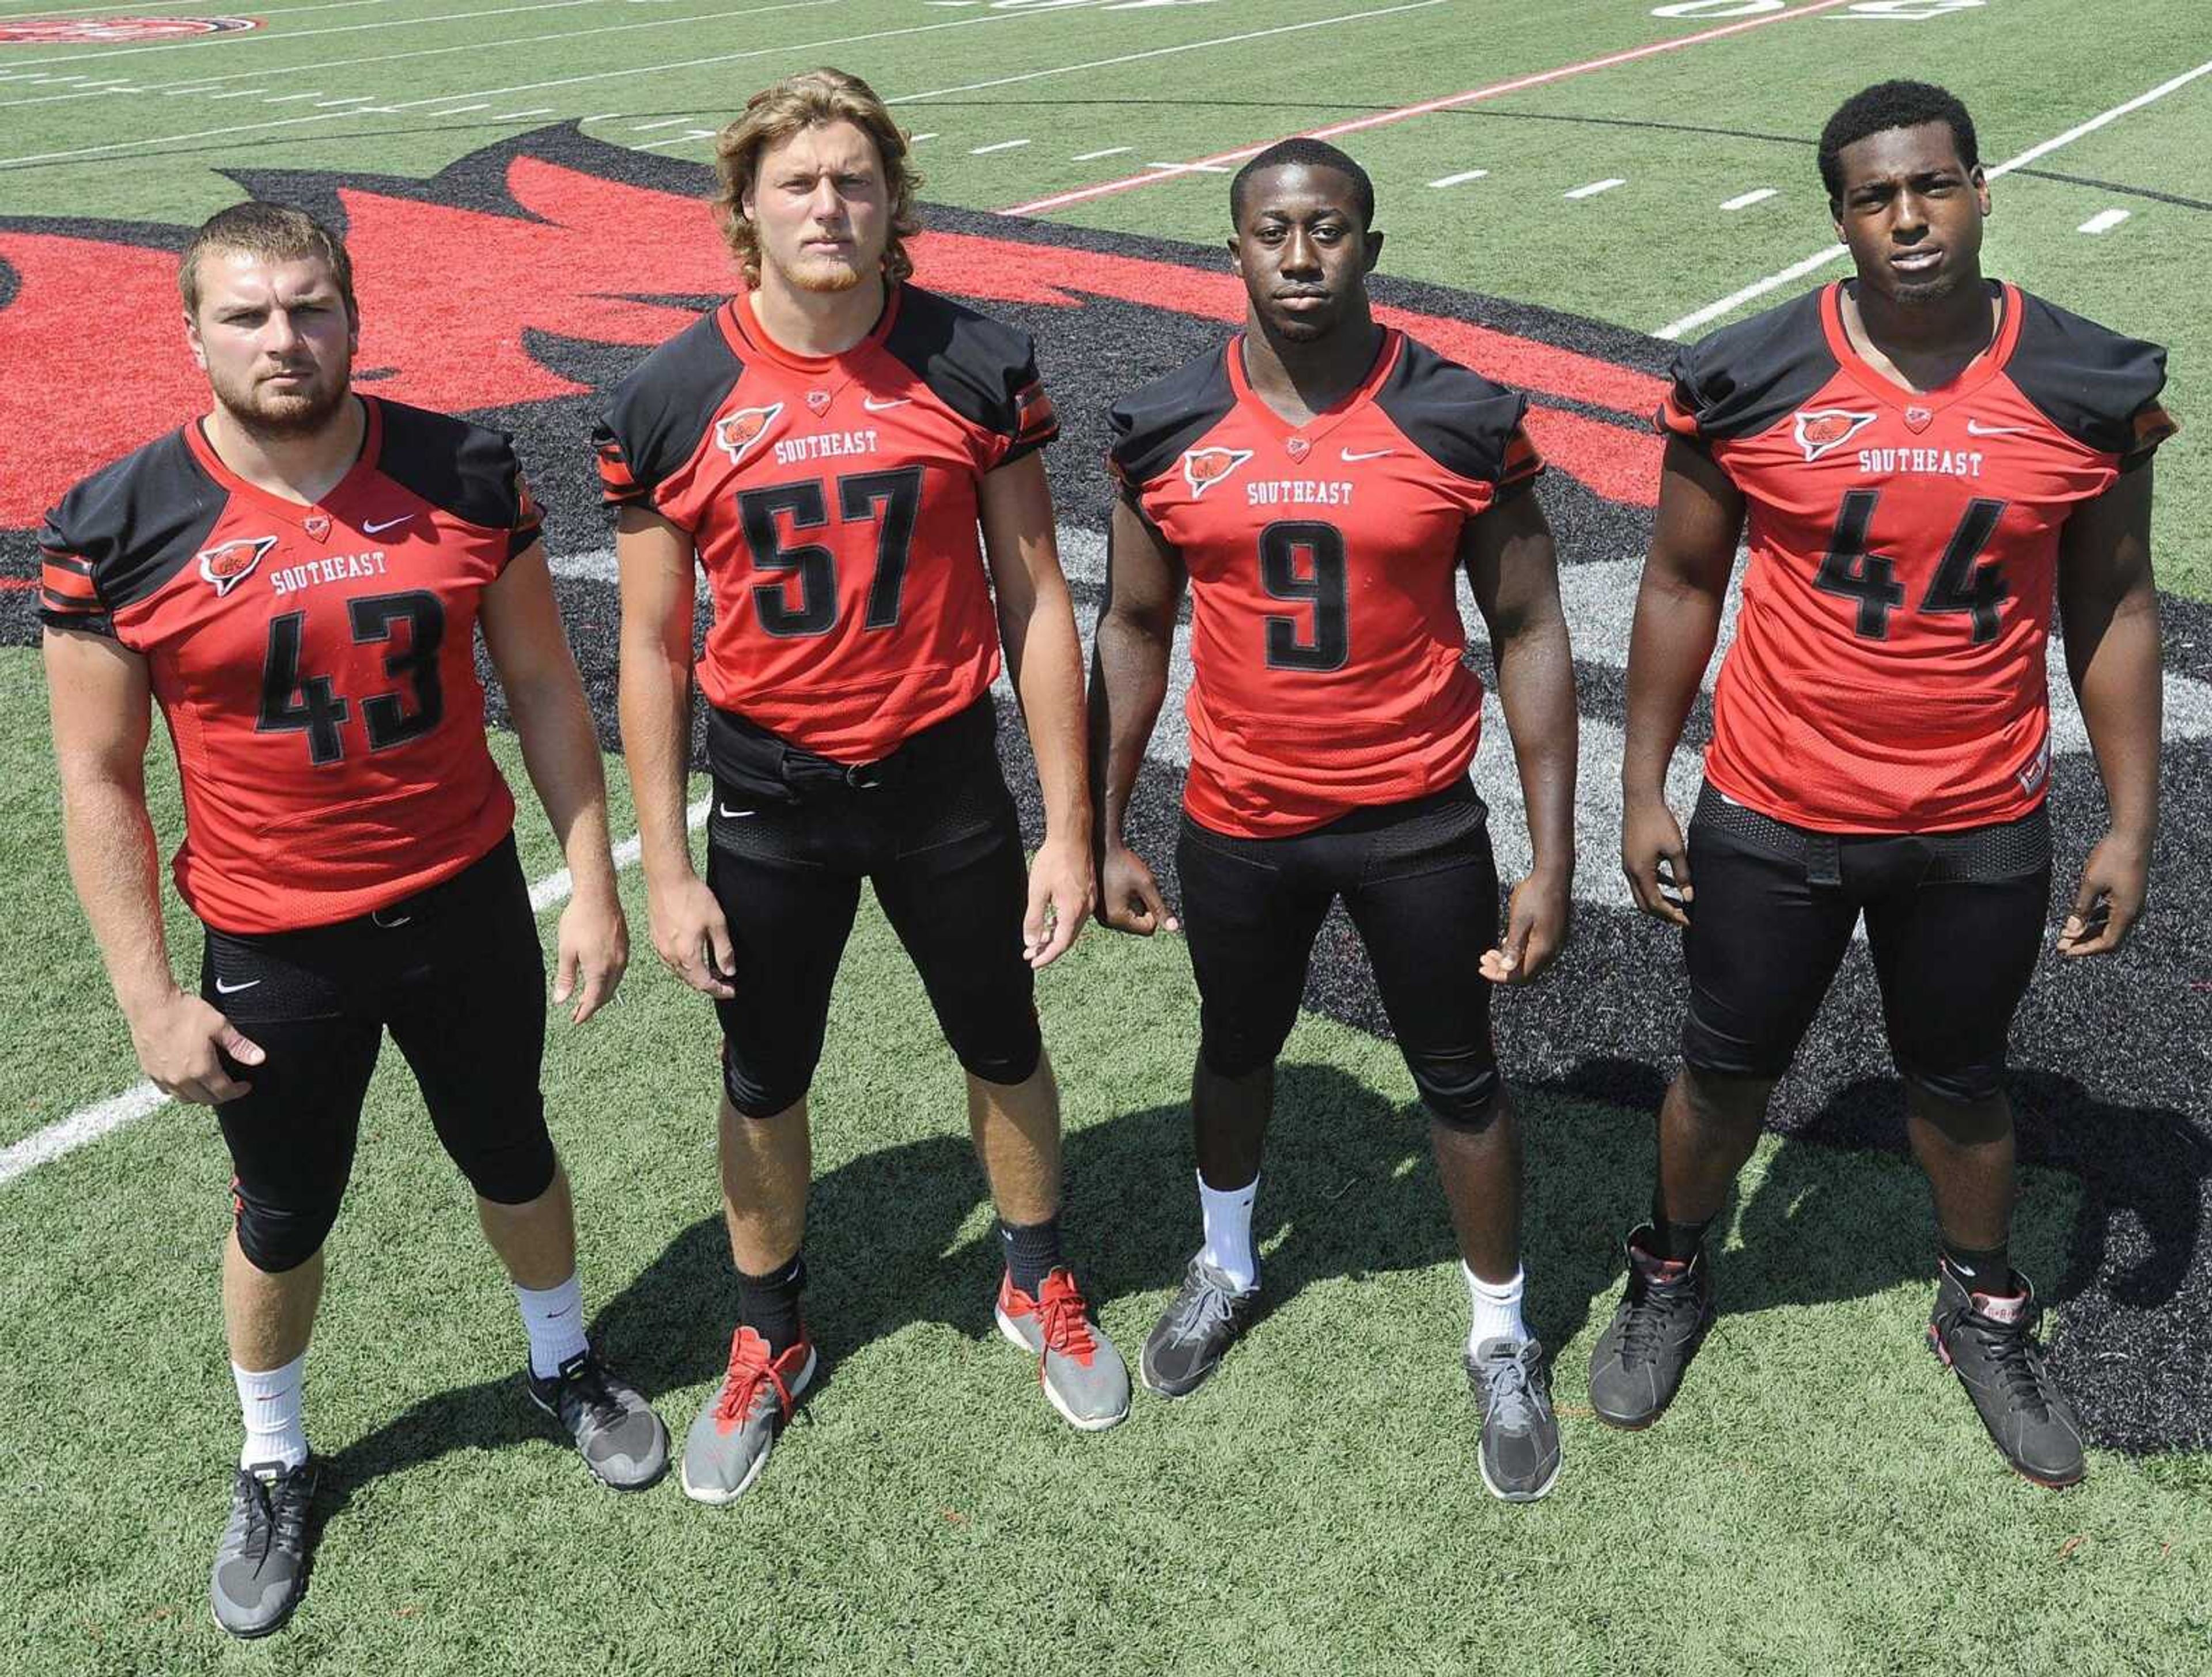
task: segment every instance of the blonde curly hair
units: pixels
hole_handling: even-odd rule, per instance
[[[870,137],[881,161],[890,211],[890,232],[884,259],[884,276],[894,283],[908,278],[914,268],[904,241],[921,230],[914,204],[921,177],[909,166],[908,140],[873,89],[861,78],[829,66],[782,78],[750,96],[743,112],[716,137],[716,166],[720,187],[712,203],[724,236],[750,287],[760,282],[760,249],[757,231],[743,212],[744,199],[754,188],[762,155],[808,128],[848,121]]]

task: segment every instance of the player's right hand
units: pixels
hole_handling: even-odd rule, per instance
[[[1100,861],[1097,916],[1102,923],[1115,930],[1149,937],[1158,931],[1180,931],[1180,921],[1169,907],[1147,863],[1125,844],[1106,848]]]
[[[648,890],[648,912],[653,944],[662,962],[694,989],[719,1000],[732,1000],[735,993],[729,976],[734,970],[734,952],[725,915],[709,888],[694,874],[681,882]]]
[[[250,1091],[251,1085],[233,1079],[222,1063],[223,1054],[242,1066],[258,1066],[265,1060],[264,1050],[238,1030],[224,1015],[198,995],[173,990],[159,1003],[129,1019],[137,1059],[147,1076],[168,1097],[190,1103],[215,1105],[239,1098]]]
[[[1622,855],[1624,871],[1638,908],[1667,924],[1687,928],[1692,893],[1686,848],[1680,825],[1662,795],[1634,799],[1625,806]]]

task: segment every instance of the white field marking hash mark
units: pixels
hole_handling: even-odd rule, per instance
[[[1679,340],[1684,334],[1729,313],[1744,303],[1794,282],[1848,254],[1845,247],[1838,244],[1827,247],[1662,327],[1652,335],[1662,339]],[[2099,114],[1985,171],[1985,178],[1992,179],[2014,171],[2164,97],[2212,71],[2212,61],[2208,61]]]
[[[1487,178],[1489,171],[1478,168],[1461,172],[1432,180],[1428,183],[1430,187],[1435,189],[1449,188],[1478,179]]]
[[[1576,200],[1589,198],[1626,184],[1624,178],[1607,178],[1569,191],[1563,195],[1566,199]]]
[[[982,155],[1025,147],[1033,143],[1028,138],[1017,138],[972,148],[969,155]]]
[[[2097,235],[2108,232],[2130,218],[2131,212],[2124,209],[2113,208],[2100,211],[2080,225],[2076,231],[2081,234]]]
[[[1778,189],[1762,188],[1750,191],[1723,202],[1719,207],[1725,211],[1739,210],[1777,197]]]
[[[1093,161],[1109,156],[1125,154],[1133,149],[1133,146],[1121,145],[1103,149],[1074,155],[1070,161]]]
[[[636,132],[651,131],[690,124],[696,124],[696,118],[689,115],[634,125],[632,131]]]
[[[0,1186],[159,1110],[171,1101],[149,1080],[143,1080],[118,1095],[84,1108],[0,1151]],[[530,903],[535,914],[567,900],[573,891],[573,878],[565,866],[532,884]],[[636,864],[641,854],[641,837],[635,834],[613,848],[613,862],[618,873]],[[687,829],[696,831],[705,824],[711,800],[702,799],[689,805],[686,813]]]

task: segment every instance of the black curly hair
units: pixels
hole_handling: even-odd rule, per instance
[[[1974,123],[1962,102],[1942,87],[1911,80],[1891,80],[1870,86],[1846,100],[1828,120],[1819,141],[1818,161],[1822,179],[1832,201],[1840,201],[1845,186],[1839,153],[1847,146],[1876,133],[1940,122],[1950,128],[1960,160],[1970,172],[1980,166]]]

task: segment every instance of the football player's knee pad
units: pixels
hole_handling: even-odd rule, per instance
[[[2005,1068],[2002,1063],[1974,1065],[1942,1072],[1932,1072],[1899,1062],[1900,1075],[1937,1103],[1937,1110],[1927,1115],[1940,1127],[1947,1127],[1943,1108],[1978,1109],[2003,1093]],[[1970,1128],[1986,1128],[1986,1116],[1978,1111],[1968,1122],[1968,1115],[1961,1110],[1960,1117]]]
[[[1503,1083],[1493,1059],[1486,1054],[1408,1056],[1408,1064],[1426,1109],[1436,1121],[1449,1128],[1478,1133],[1488,1129],[1502,1109]]]
[[[963,1039],[951,1043],[963,1070],[984,1083],[1010,1087],[1027,1082],[1036,1072],[1042,1058],[1043,1044],[1034,1007],[1026,1010],[1018,1024],[987,1036],[978,1032],[968,1032]]]
[[[1199,1057],[1208,1072],[1217,1077],[1231,1079],[1244,1079],[1274,1065],[1288,1037],[1213,1024],[1202,1024]]]
[[[477,1148],[457,1160],[477,1194],[485,1200],[505,1206],[521,1206],[538,1199],[550,1188],[558,1167],[557,1157],[544,1121],[541,1105],[533,1121],[518,1126],[516,1133]]]
[[[725,1094],[733,1109],[745,1118],[762,1120],[775,1116],[804,1098],[811,1084],[813,1066],[760,1069],[739,1066],[726,1041],[721,1056]]]
[[[322,1248],[337,1218],[343,1192],[343,1183],[307,1203],[278,1207],[258,1203],[234,1190],[236,1235],[240,1252],[257,1270],[273,1274],[293,1271],[313,1258]]]

